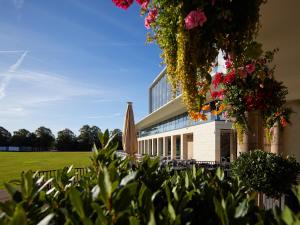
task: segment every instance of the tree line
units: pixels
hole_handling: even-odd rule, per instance
[[[56,138],[50,129],[42,126],[38,128],[33,132],[31,132],[25,129],[20,129],[16,131],[15,130],[12,135],[6,128],[0,126],[0,146],[3,147],[13,146],[23,148],[31,149],[35,151],[47,151],[51,150],[66,151],[91,151],[94,144],[99,148],[101,144],[98,137],[101,130],[98,126],[94,126],[85,125],[80,128],[78,137],[74,132],[67,128],[64,129],[58,132]],[[119,149],[122,149],[122,134],[119,129],[115,129],[110,132],[112,135],[116,134],[118,141],[119,145]]]

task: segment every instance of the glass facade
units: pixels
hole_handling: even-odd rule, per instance
[[[151,113],[164,105],[169,102],[172,98],[172,92],[171,87],[167,80],[166,74],[162,74],[164,75],[150,88],[150,113]],[[181,93],[182,92],[178,91],[176,92],[176,96],[180,95]]]
[[[143,137],[147,136],[161,133],[169,131],[183,128],[196,125],[205,123],[213,121],[217,121],[224,120],[224,119],[223,115],[215,116],[210,113],[206,113],[208,121],[194,121],[190,119],[187,112],[185,113],[184,113],[169,119],[161,122],[145,129],[142,129],[139,133],[139,137]]]

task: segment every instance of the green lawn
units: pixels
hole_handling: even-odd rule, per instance
[[[19,178],[22,171],[33,170],[35,171],[38,170],[59,169],[65,166],[74,165],[74,167],[84,167],[88,165],[90,161],[89,157],[93,153],[89,152],[0,152],[0,189],[3,189],[3,182],[7,182],[10,180]]]

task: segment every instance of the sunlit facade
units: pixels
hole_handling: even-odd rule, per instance
[[[138,131],[138,153],[142,155],[158,156],[173,159],[194,159],[198,161],[229,161],[231,154],[235,154],[236,148],[235,137],[231,127],[231,123],[225,121],[222,115],[217,117],[207,112],[208,121],[194,121],[189,118],[186,109],[181,101],[181,93],[178,91],[173,99],[170,86],[167,81],[165,70],[163,70],[152,83],[149,89],[149,115],[137,123],[136,127]]]

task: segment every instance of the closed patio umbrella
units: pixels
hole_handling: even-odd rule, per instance
[[[124,124],[123,135],[122,139],[123,141],[123,147],[124,151],[130,155],[135,155],[133,154],[137,153],[138,148],[137,137],[134,120],[133,110],[132,106],[132,102],[127,102],[127,107]]]

